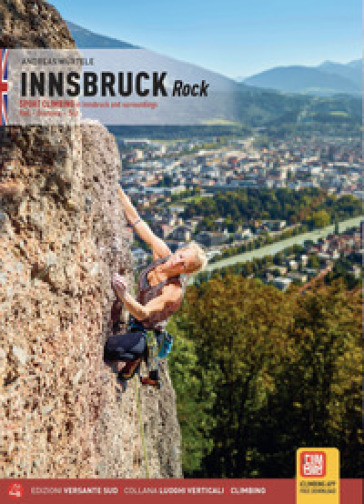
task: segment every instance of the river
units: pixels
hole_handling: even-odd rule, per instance
[[[236,263],[248,262],[255,258],[261,258],[268,255],[273,255],[295,244],[302,245],[306,239],[307,240],[317,241],[320,237],[325,237],[334,231],[334,224],[326,227],[299,235],[283,240],[274,243],[251,251],[232,256],[228,258],[207,265],[204,271],[210,271],[232,265]],[[359,216],[343,221],[339,223],[339,232],[341,233],[347,229],[355,226],[359,226],[360,221],[364,219],[364,216]]]

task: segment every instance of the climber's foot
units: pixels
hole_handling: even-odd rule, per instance
[[[121,400],[121,396],[127,389],[128,385],[127,381],[117,379],[117,386],[116,388],[117,400]]]
[[[119,372],[118,375],[118,381],[124,381],[129,380],[139,371],[142,359],[140,358],[134,361],[127,362]]]
[[[149,377],[141,377],[140,380],[141,384],[146,386],[150,386],[158,390],[160,390],[162,386],[161,381],[152,379]]]

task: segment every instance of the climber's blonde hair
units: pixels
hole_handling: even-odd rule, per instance
[[[189,243],[184,247],[185,251],[187,249],[192,250],[196,258],[197,266],[192,270],[187,272],[188,275],[194,275],[198,273],[203,270],[206,266],[208,262],[208,260],[205,251],[195,242],[193,241]]]

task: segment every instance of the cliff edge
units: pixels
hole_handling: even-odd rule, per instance
[[[114,295],[110,286],[111,273],[123,268],[132,280],[131,236],[127,229],[117,193],[120,165],[119,152],[113,136],[98,123],[89,122],[76,127],[9,127],[0,129],[0,324],[2,337],[0,344],[0,476],[4,478],[94,478],[181,477],[180,448],[180,432],[176,414],[174,391],[165,365],[162,370],[163,390],[142,389],[132,380],[126,394],[118,395],[115,388],[115,377],[102,361],[103,345],[110,332],[110,310]],[[8,0],[0,4],[0,47],[36,47],[73,48],[74,44],[65,24],[56,10],[44,1]],[[141,414],[147,454],[143,449],[137,391],[140,398]]]

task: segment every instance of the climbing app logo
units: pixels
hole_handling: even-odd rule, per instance
[[[301,454],[300,472],[302,477],[325,477],[326,473],[326,453],[321,451],[303,451]]]
[[[296,457],[296,504],[339,504],[340,500],[340,456],[338,448],[321,448],[305,447],[297,450]]]

